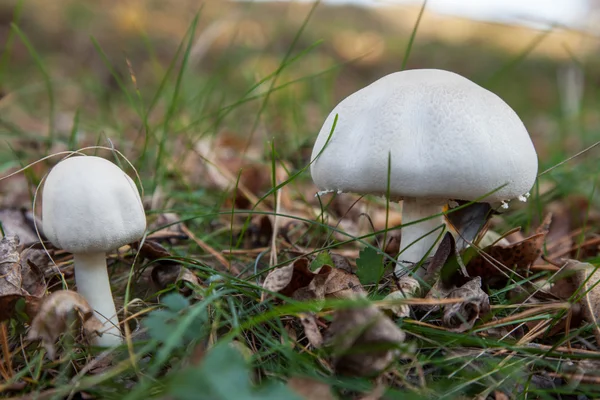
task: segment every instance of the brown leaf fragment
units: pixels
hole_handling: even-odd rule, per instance
[[[5,236],[0,241],[0,294],[22,294],[21,285],[22,281],[19,254],[17,248],[19,244],[19,238],[16,236]]]
[[[78,326],[82,328],[82,332],[88,340],[103,330],[103,324],[94,316],[93,310],[82,296],[75,292],[67,290],[60,290],[45,297],[36,316],[33,320],[30,330],[27,336],[27,340],[41,340],[42,344],[48,353],[49,358],[54,359],[56,352],[55,343],[59,336],[69,331],[73,325]]]
[[[295,290],[292,295],[293,298],[299,301],[314,300],[322,300],[325,298],[327,289],[326,284],[330,279],[332,270],[331,266],[325,265],[313,273],[313,278],[307,286],[301,287]]]
[[[342,270],[349,273],[354,273],[355,268],[353,268],[348,259],[345,257],[339,254],[334,253],[330,253],[333,263],[333,267],[336,269]]]
[[[164,260],[166,261],[161,262],[152,269],[151,275],[151,279],[154,285],[159,289],[164,289],[171,285],[180,283],[189,283],[195,286],[200,286],[200,281],[196,275],[188,269],[177,263]],[[181,285],[180,292],[184,295],[189,296],[193,292],[185,285]]]
[[[335,398],[331,392],[329,385],[307,377],[293,377],[288,380],[287,386],[304,400],[335,400]]]
[[[304,332],[307,338],[311,345],[315,348],[320,348],[323,342],[323,338],[318,326],[315,314],[300,314],[298,317],[304,329]]]
[[[459,202],[459,205],[464,205],[463,209],[451,210],[446,215],[446,219],[451,227],[458,235],[456,243],[456,248],[461,251],[474,241],[480,232],[485,231],[493,212],[491,206],[487,203],[474,203],[468,204]]]
[[[592,265],[593,264],[579,262],[575,260],[571,260],[565,269],[574,273],[572,277],[574,286],[574,294],[582,300],[578,301],[582,308],[583,319],[591,324],[598,345],[600,345],[600,284],[597,283],[600,279],[600,273],[599,268]]]
[[[163,258],[167,258],[172,257],[171,253],[167,250],[161,245],[157,242],[152,240],[145,240],[141,246],[138,246],[138,251],[141,256],[151,261]]]
[[[435,253],[430,261],[425,275],[424,280],[428,285],[432,285],[439,277],[443,266],[451,255],[455,254],[455,243],[454,238],[450,232],[446,232]]]
[[[308,258],[303,257],[286,266],[275,269],[268,274],[263,284],[263,288],[270,291],[277,292],[300,301],[305,300],[321,300],[327,297],[340,298],[346,298],[364,295],[364,291],[357,277],[353,274],[341,269],[332,268],[331,266],[325,265],[315,271],[310,270],[310,263]],[[265,296],[265,291],[262,295],[263,301]]]
[[[266,276],[262,286],[266,291],[275,292],[279,292],[286,288],[291,282],[294,274],[294,264],[290,264],[273,270]],[[266,292],[262,292],[261,297],[261,302],[264,301],[267,294]]]
[[[519,242],[514,243],[508,246],[494,245],[483,249],[481,253],[474,257],[467,265],[467,271],[470,277],[481,276],[483,287],[501,288],[507,284],[510,274],[514,271],[523,276],[528,276],[530,266],[540,257],[545,239],[551,222],[552,214],[548,214],[537,229],[535,234]]]
[[[442,321],[444,325],[454,332],[463,332],[472,328],[478,318],[484,314],[488,313],[490,310],[489,296],[481,289],[481,277],[476,277],[459,288],[455,289],[449,293],[448,298],[464,298],[463,302],[445,305]]]
[[[14,316],[15,310],[16,305],[19,300],[24,299],[25,303],[25,312],[30,320],[34,318],[38,311],[39,305],[41,298],[22,294],[8,294],[6,295],[0,295],[0,322],[3,321],[8,320]]]
[[[325,297],[342,298],[348,298],[366,295],[366,294],[357,276],[343,269],[331,269],[329,274],[325,283]]]
[[[409,276],[404,276],[398,280],[397,288],[386,296],[384,300],[397,304],[391,304],[388,306],[384,306],[383,309],[388,310],[397,317],[402,318],[406,318],[410,316],[410,306],[407,304],[401,304],[401,300],[409,299],[419,295],[420,285],[417,280]]]
[[[23,209],[2,209],[0,212],[0,222],[2,223],[2,227],[6,236],[18,236],[20,243],[33,243],[39,241],[35,228],[34,221],[34,217],[32,213]],[[38,229],[42,225],[38,223]]]
[[[334,314],[332,322],[324,335],[324,344],[331,352],[336,372],[347,375],[360,376],[370,376],[377,375],[387,368],[392,361],[401,353],[396,347],[405,340],[405,334],[394,323],[375,307],[371,305],[365,305],[361,307],[337,310]]]
[[[248,249],[255,248],[264,247],[269,245],[273,234],[273,225],[271,220],[268,215],[258,215],[253,217],[246,231],[246,235],[244,237],[243,247]]]

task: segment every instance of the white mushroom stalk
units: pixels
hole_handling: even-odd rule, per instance
[[[74,253],[75,274],[75,279],[78,293],[82,295],[95,312],[95,316],[103,323],[104,327],[101,337],[96,338],[95,344],[100,346],[107,347],[117,346],[122,343],[122,339],[121,332],[119,328],[119,321],[112,294],[110,282],[107,270],[106,259],[106,253]]]
[[[398,277],[406,269],[411,269],[412,265],[416,264],[422,260],[426,254],[434,254],[438,246],[439,239],[445,227],[444,217],[441,215],[445,202],[420,199],[408,197],[403,199],[402,212],[402,233],[400,251],[397,265],[395,269],[395,273]],[[424,267],[417,270],[417,276],[423,277],[425,273]]]
[[[95,311],[95,315],[103,324],[102,336],[94,338],[94,344],[105,347],[111,347],[122,343],[122,336],[119,327],[119,321],[112,294],[106,261],[106,253],[141,238],[146,228],[145,212],[137,189],[133,181],[118,167],[109,161],[99,157],[87,156],[77,156],[60,161],[48,174],[43,188],[42,210],[43,232],[54,245],[74,254],[74,267],[77,290]]]
[[[525,126],[515,112],[497,95],[453,72],[433,69],[417,69],[392,73],[355,92],[340,102],[327,117],[315,142],[312,153],[311,176],[319,189],[377,195],[389,195],[390,199],[404,198],[401,245],[396,274],[402,275],[402,259],[416,264],[430,251],[436,251],[436,241],[442,232],[439,228],[443,223],[441,213],[443,204],[429,199],[496,202],[514,199],[531,189],[537,176],[537,154]],[[414,225],[409,223],[424,220]]]

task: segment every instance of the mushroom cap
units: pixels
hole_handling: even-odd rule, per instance
[[[511,199],[528,192],[533,185],[537,174],[537,154],[525,127],[517,115],[501,98],[458,74],[442,70],[420,69],[393,73],[352,94],[338,104],[326,119],[313,148],[312,157],[311,174],[316,185],[323,190],[386,195],[389,179],[391,196],[395,198],[410,197],[473,200],[497,190],[482,201],[492,202]],[[326,148],[320,153],[329,138],[336,114],[339,118]],[[391,158],[388,180],[388,153]]]
[[[56,246],[72,253],[106,252],[141,238],[146,228],[145,212],[137,189],[132,179],[116,165],[103,158],[91,156],[78,156],[68,158],[58,163],[49,173],[44,183],[42,205],[43,230],[48,239]]]

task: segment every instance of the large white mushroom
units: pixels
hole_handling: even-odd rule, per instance
[[[483,201],[489,202],[506,201],[526,194],[534,184],[537,172],[537,155],[527,131],[519,117],[501,98],[458,74],[442,70],[421,69],[393,73],[352,94],[337,105],[327,118],[319,134],[313,149],[312,158],[318,157],[311,166],[311,175],[316,185],[324,191],[351,192],[365,194],[386,195],[388,183],[392,199],[403,199],[402,220],[402,235],[399,259],[395,272],[398,276],[408,265],[421,261],[428,251],[435,251],[444,221],[441,215],[443,206],[451,200],[476,200],[489,193]],[[336,114],[339,118],[330,138]],[[388,176],[388,157],[390,157],[390,167]],[[424,271],[420,270],[417,275],[422,276]]]
[[[113,300],[106,262],[106,252],[140,239],[143,235],[146,228],[145,212],[137,189],[132,179],[113,163],[103,158],[91,156],[78,156],[68,158],[58,163],[49,173],[43,186],[42,212],[43,232],[54,245],[67,251],[73,253],[75,276],[77,291],[88,301],[105,328],[103,335],[95,340],[95,344],[108,347],[120,344],[122,340],[117,314]]]

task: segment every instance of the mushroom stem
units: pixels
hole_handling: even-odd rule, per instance
[[[396,276],[400,276],[409,266],[402,263],[405,262],[415,264],[419,262],[427,253],[431,248],[431,255],[437,250],[437,240],[441,233],[439,228],[445,224],[443,216],[441,214],[445,202],[439,201],[425,200],[405,197],[403,201],[402,216],[402,224],[400,252],[395,270]],[[424,268],[419,268],[415,275],[423,277],[426,272]],[[404,226],[419,220],[423,221],[410,225]]]
[[[106,347],[111,347],[116,346],[122,343],[122,338],[119,326],[119,322],[114,303],[107,269],[105,253],[74,253],[75,273],[75,279],[77,287],[77,291],[87,300],[89,304],[95,311],[95,316],[103,323],[104,327],[101,337],[97,337],[93,341],[95,345]]]

